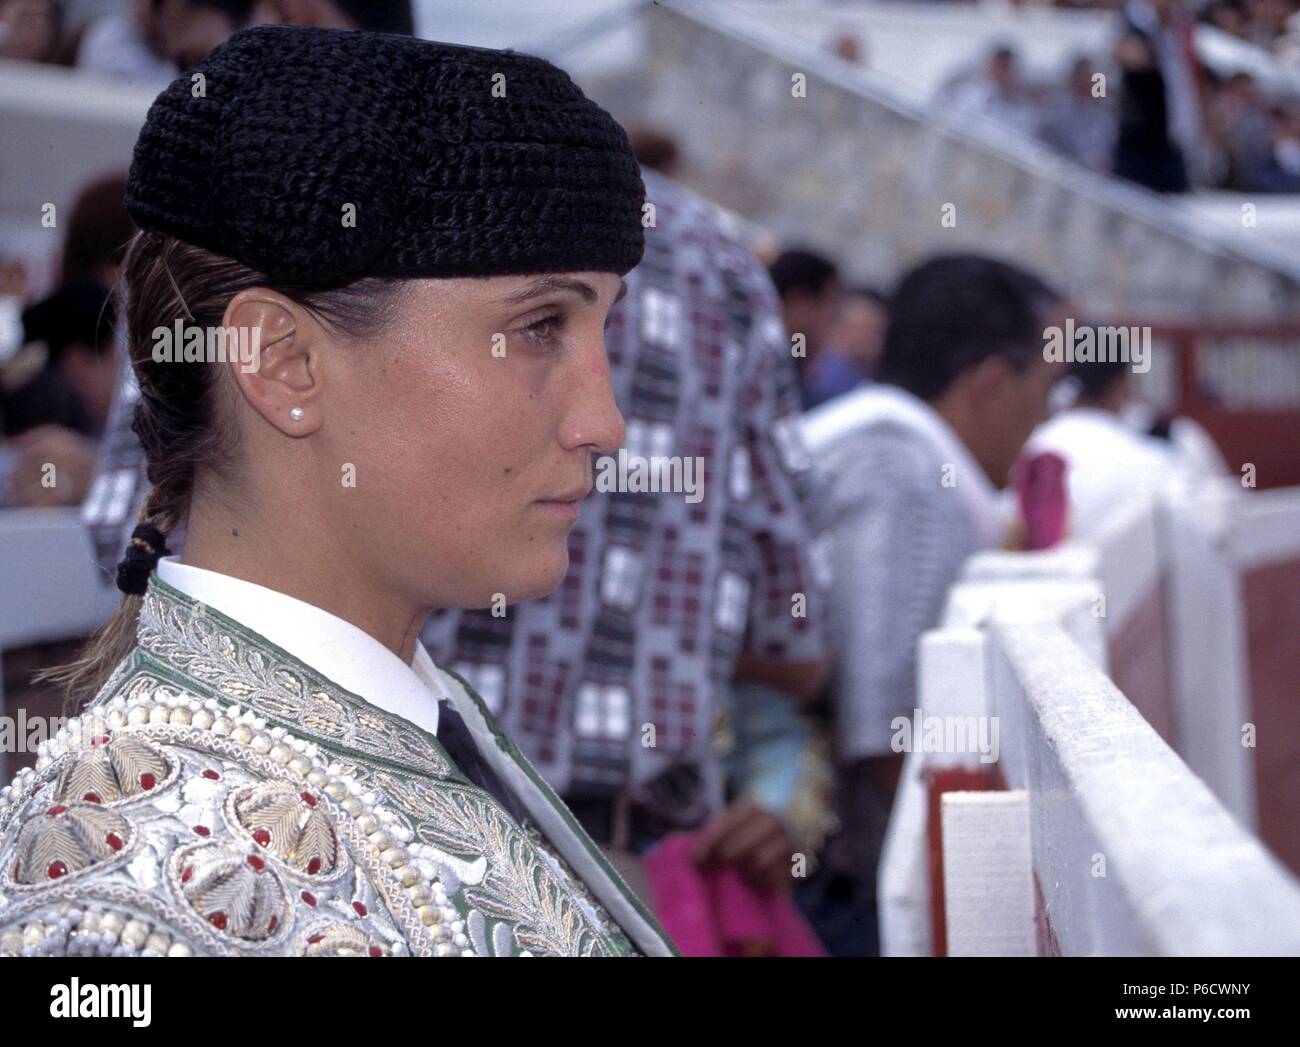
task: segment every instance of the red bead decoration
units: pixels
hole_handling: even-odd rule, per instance
[[[107,735],[100,735],[92,738],[90,742],[91,747],[93,748],[108,744],[111,738]]]
[[[369,955],[373,957],[382,957],[384,954],[381,948],[377,946],[371,946],[369,949]]]
[[[309,861],[306,867],[306,870],[309,875],[315,875],[320,871],[322,864],[321,859],[317,856],[313,856]]]
[[[140,775],[139,781],[142,788],[147,791],[153,789],[156,784],[156,776],[149,772],[145,772]]]
[[[181,878],[182,883],[187,883],[192,878],[193,872],[193,867],[187,867],[182,871]]]
[[[106,841],[112,850],[119,851],[123,848],[124,842],[120,835],[114,832],[107,833]]]
[[[307,940],[309,944],[314,944],[318,943],[323,940],[324,934],[316,934],[311,936]]]
[[[82,798],[84,802],[96,804],[102,804],[102,798],[96,792],[87,792]]]
[[[315,807],[317,804],[317,798],[312,794],[308,792],[304,792],[300,794],[301,799],[310,807]]]
[[[367,916],[368,911],[365,905],[359,901],[353,901],[352,906],[358,915],[362,917]]]
[[[213,769],[206,769],[202,771],[202,777],[215,781],[220,779],[220,773]]]
[[[268,934],[273,933],[278,925],[278,917],[274,915],[270,918],[268,929]]]
[[[253,867],[256,871],[260,872],[265,869],[265,861],[257,855],[248,855],[247,860],[248,864]]]
[[[60,860],[56,860],[47,867],[47,875],[49,879],[56,879],[68,874],[68,869],[65,863]]]
[[[310,892],[302,890],[301,895],[302,900],[311,907],[315,907],[317,904],[317,898]]]
[[[47,809],[47,815],[54,817],[64,813],[68,808],[64,805],[55,805]]]
[[[219,911],[211,914],[207,917],[210,923],[219,930],[224,930],[227,925],[227,917],[225,913]]]
[[[194,825],[194,832],[203,837],[208,837],[210,834],[210,829],[204,825]]]
[[[260,828],[252,832],[252,837],[259,846],[265,847],[269,845],[271,840],[271,836],[268,830],[264,828]]]

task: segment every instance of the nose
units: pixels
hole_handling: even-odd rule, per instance
[[[602,334],[598,334],[572,356],[573,368],[571,391],[561,424],[559,437],[561,445],[567,450],[585,450],[602,454],[613,453],[623,445],[626,434],[624,419],[614,399],[612,379]]]

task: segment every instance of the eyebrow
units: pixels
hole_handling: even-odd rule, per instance
[[[500,299],[501,304],[516,305],[554,291],[568,291],[576,293],[587,303],[594,303],[599,295],[592,285],[583,280],[559,275],[548,275],[535,280],[527,286]],[[620,289],[614,301],[619,301],[626,295],[628,288],[626,281],[620,278]]]

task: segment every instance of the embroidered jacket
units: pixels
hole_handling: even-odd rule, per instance
[[[342,689],[250,630],[153,578],[143,604],[136,645],[89,707],[46,745],[36,763],[0,793],[0,954],[319,955],[671,955],[670,941],[534,770],[497,728],[478,696],[449,674],[451,702],[469,727],[482,757],[519,797],[528,815],[518,823],[456,767],[434,736]]]

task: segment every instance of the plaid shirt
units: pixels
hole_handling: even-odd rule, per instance
[[[628,455],[703,458],[703,498],[689,503],[683,493],[593,492],[570,536],[570,572],[548,598],[508,608],[503,618],[484,611],[436,613],[421,637],[436,661],[460,674],[481,694],[503,727],[558,792],[611,793],[624,788],[677,823],[694,824],[716,800],[720,767],[711,747],[712,728],[740,651],[774,659],[801,660],[825,657],[820,594],[812,579],[806,506],[811,480],[799,425],[800,400],[794,363],[770,280],[719,211],[649,171],[646,187],[656,211],[642,264],[628,276],[629,294],[612,312],[607,341],[617,400],[626,418]],[[141,449],[129,425],[137,394],[127,366],[95,479],[82,511],[102,564],[113,575],[146,490]]]
[[[677,824],[695,824],[717,803],[720,767],[711,747],[712,730],[740,652],[784,661],[825,657],[820,597],[813,581],[807,508],[811,479],[799,424],[800,399],[791,347],[768,276],[715,208],[651,172],[643,173],[655,214],[642,264],[628,276],[629,293],[613,310],[606,340],[617,401],[627,421],[627,455],[700,457],[704,465],[703,498],[692,504],[683,493],[594,492],[570,535],[570,569],[559,590],[544,599],[510,607],[502,618],[483,610],[435,615],[421,637],[436,660],[465,677],[484,699],[508,733],[561,794],[601,795],[624,791]]]

